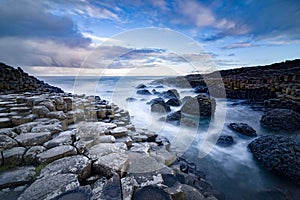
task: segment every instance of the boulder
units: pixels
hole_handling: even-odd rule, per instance
[[[171,110],[170,108],[165,102],[162,98],[155,98],[157,99],[153,99],[150,101],[151,107],[151,111],[153,112],[157,112],[161,113],[170,112]]]
[[[207,116],[209,117],[213,115],[215,111],[216,105],[215,99],[213,98],[211,98],[205,95],[200,94],[195,97],[186,97],[182,100],[183,104],[182,109],[181,107],[181,112],[186,114],[198,116]]]
[[[43,163],[47,162],[48,163],[63,157],[69,156],[77,154],[77,152],[76,148],[70,145],[61,145],[63,146],[58,146],[45,151],[37,155],[37,160],[38,158],[39,163]]]
[[[10,148],[18,146],[18,144],[15,140],[10,137],[6,135],[0,135],[0,149],[1,151],[6,149],[10,149]]]
[[[261,118],[261,124],[266,127],[271,129],[278,130],[283,129],[281,130],[292,131],[299,130],[300,128],[300,114],[292,110],[284,109],[272,109],[264,114]]]
[[[207,93],[208,91],[208,87],[204,86],[196,86],[198,87],[194,88],[194,92],[197,93]]]
[[[151,93],[146,89],[139,89],[141,90],[137,90],[137,94],[142,95],[151,95]]]
[[[230,129],[240,133],[241,134],[246,135],[244,136],[255,137],[257,136],[256,132],[252,127],[245,123],[230,123],[228,126]]]
[[[172,90],[165,91],[160,93],[158,96],[163,98],[170,99],[179,99],[180,97],[180,96],[177,90],[175,89],[170,89]]]
[[[46,106],[42,105],[43,106],[34,106],[32,109],[32,114],[36,114],[37,115],[41,118],[46,117],[46,115],[50,112],[48,108]]]
[[[58,133],[63,131],[64,128],[60,122],[52,124],[45,125],[47,124],[41,125],[36,126],[31,129],[31,132],[50,132],[52,134]]]
[[[147,87],[147,86],[143,84],[139,84],[136,88],[138,89],[142,89]]]
[[[0,175],[0,189],[6,188],[9,187],[13,187],[27,184],[28,183],[32,180],[36,173],[35,172],[35,168],[31,166],[27,167],[20,167],[10,170],[3,172]]]
[[[101,157],[112,153],[117,153],[125,151],[123,150],[122,150],[118,144],[119,143],[100,143],[90,148],[87,154],[90,159],[95,160],[96,160]],[[126,146],[124,143],[121,144],[124,144]],[[124,147],[126,148],[128,147]]]
[[[33,146],[28,149],[23,157],[24,161],[27,165],[36,165],[38,164],[37,157],[36,157],[38,154],[43,152],[46,151],[46,148],[42,146]]]
[[[137,99],[133,97],[130,97],[126,98],[127,103],[128,102],[132,102],[137,101]]]
[[[296,141],[291,138],[282,136],[275,136],[263,136],[251,142],[248,146],[254,157],[260,165],[274,173],[288,178],[298,184],[300,184],[300,160],[299,162],[300,154],[300,145],[299,141]]]
[[[41,132],[33,133],[35,132],[31,132],[29,133],[25,133],[18,135],[15,139],[23,146],[34,146],[41,145],[47,141],[51,138],[51,133],[49,132]]]
[[[167,105],[172,106],[176,106],[177,107],[181,105],[181,101],[178,99],[176,99],[172,98],[174,99],[169,99],[166,103]]]
[[[65,120],[67,117],[63,111],[53,111],[48,113],[47,113],[46,117],[52,119]]]
[[[23,163],[23,156],[26,150],[24,147],[13,147],[13,148],[6,150],[3,153],[4,164],[7,165],[22,165]]]
[[[75,174],[59,174],[51,176],[50,176],[39,179],[38,179],[29,186],[21,195],[18,199],[19,200],[29,200],[27,199],[36,200],[41,200],[39,199],[48,200],[52,199],[55,197],[67,191],[72,190],[78,187],[79,187],[79,183]]]
[[[234,140],[232,136],[224,135],[223,135],[219,137],[216,144],[219,146],[225,146],[223,147],[230,146],[233,144],[234,144]]]
[[[69,173],[76,174],[79,181],[81,181],[89,176],[91,172],[91,167],[92,165],[90,160],[86,157],[82,155],[74,155],[76,156],[71,156],[59,159],[54,161],[41,170],[40,177],[52,176],[58,174],[67,174]]]

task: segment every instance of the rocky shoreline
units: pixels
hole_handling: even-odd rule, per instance
[[[0,148],[1,152],[0,159],[0,195],[1,199],[90,199],[146,199],[150,197],[156,199],[218,199],[214,196],[223,196],[217,192],[206,182],[203,173],[199,172],[194,164],[177,157],[175,153],[170,151],[170,142],[164,137],[159,136],[155,133],[145,129],[136,129],[130,121],[130,116],[128,112],[121,109],[116,105],[111,104],[97,96],[89,96],[64,93],[61,89],[51,86],[25,73],[20,68],[16,69],[2,64],[0,69],[6,73],[1,73],[0,96]]]

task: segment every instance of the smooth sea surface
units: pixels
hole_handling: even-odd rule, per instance
[[[104,99],[116,104],[122,108],[129,111],[133,124],[138,128],[146,128],[165,136],[169,139],[172,145],[172,149],[180,156],[185,157],[188,161],[196,164],[199,169],[205,172],[207,180],[215,189],[224,193],[227,199],[232,199],[236,200],[245,199],[258,199],[256,194],[260,192],[279,189],[284,191],[288,190],[290,195],[295,199],[300,199],[299,187],[282,178],[272,174],[259,166],[246,146],[254,139],[246,137],[232,131],[226,126],[232,122],[243,122],[248,124],[254,128],[257,132],[258,136],[265,135],[300,135],[300,130],[293,133],[288,133],[281,131],[271,131],[260,126],[260,119],[263,112],[254,110],[248,105],[242,104],[242,100],[217,99],[217,104],[215,116],[210,120],[203,118],[200,119],[199,127],[194,128],[177,126],[159,120],[163,115],[151,113],[150,106],[146,103],[150,100],[157,97],[156,95],[136,95],[136,86],[142,83],[147,85],[150,92],[154,89],[157,91],[165,91],[170,88],[166,87],[162,88],[148,84],[153,80],[157,79],[162,77],[73,77],[67,76],[63,77],[37,77],[50,84],[61,88],[66,92],[91,95],[97,95]],[[215,146],[216,140],[220,135],[229,135],[233,137],[236,143],[231,146],[227,147]],[[185,96],[195,96],[191,88],[183,89],[177,88],[182,99]],[[129,97],[133,97],[138,100],[129,103],[125,100]],[[179,108],[172,107],[172,111],[178,110]],[[263,197],[259,199],[267,199]]]

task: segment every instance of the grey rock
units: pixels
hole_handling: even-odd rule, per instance
[[[63,131],[63,127],[61,123],[59,121],[59,123],[40,125],[36,126],[31,129],[31,132],[51,132],[51,134],[53,134],[58,133]]]
[[[66,114],[62,111],[53,111],[48,113],[47,113],[46,117],[52,119],[64,120],[68,118],[67,117]]]
[[[151,111],[154,112],[164,113],[165,112],[170,112],[171,110],[170,108],[165,102],[162,98],[155,98],[157,99],[153,99],[150,101],[151,107]]]
[[[102,197],[103,193],[103,189],[108,180],[104,177],[101,177],[100,179],[95,182],[92,186],[92,190],[93,196],[92,194],[91,200],[98,200],[103,199]]]
[[[134,178],[132,177],[125,177],[121,179],[122,194],[123,200],[131,200],[133,196],[134,189],[134,185],[136,185],[137,184]]]
[[[1,128],[0,131],[0,135],[6,135],[12,138],[15,138],[17,135],[17,133],[15,133],[13,128]]]
[[[31,132],[29,133],[25,133],[18,135],[15,139],[23,146],[34,146],[41,145],[47,141],[51,138],[51,133],[49,132]]]
[[[116,141],[115,137],[111,135],[102,135],[104,136],[99,136],[99,142],[102,143],[115,143]]]
[[[123,127],[117,127],[115,128],[111,130],[110,129],[110,134],[114,136],[115,137],[120,137],[127,136],[128,130],[127,128]]]
[[[116,144],[118,143],[101,143],[99,144],[98,144],[89,149],[89,150],[87,154],[90,159],[95,160],[102,157],[103,156],[113,153],[118,153],[123,151],[119,149],[121,148]]]
[[[39,154],[37,156],[38,161],[41,163],[47,162],[48,163],[63,157],[69,156],[77,154],[77,152],[76,148],[70,145],[61,145],[63,146],[58,146],[50,149]]]
[[[91,172],[91,161],[86,157],[82,155],[74,155],[76,156],[71,156],[59,159],[54,161],[41,170],[40,177],[52,176],[58,174],[63,174],[72,173],[77,175],[79,181],[81,181],[89,176]]]
[[[230,145],[234,144],[234,140],[232,136],[224,135],[223,135],[219,137],[216,144],[220,146],[225,146],[223,147],[232,146]]]
[[[29,165],[36,165],[38,164],[37,157],[36,157],[38,154],[43,152],[46,151],[46,148],[42,146],[33,146],[28,149],[23,157],[26,164]]]
[[[119,173],[121,177],[127,170],[128,166],[128,155],[124,153],[111,153],[107,155],[105,155],[97,159],[93,164],[93,171],[94,171],[99,174],[109,177],[111,176],[112,171]]]
[[[176,99],[180,98],[180,96],[177,90],[175,89],[170,89],[172,90],[168,90],[163,92],[159,94],[159,98],[160,97],[168,99]]]
[[[7,128],[12,126],[11,120],[8,118],[0,118],[0,128]]]
[[[122,198],[122,193],[120,181],[120,178],[118,174],[114,173],[112,177],[106,182],[105,183],[103,187],[103,192],[100,199],[115,200],[121,200]]]
[[[33,121],[35,122],[31,122],[20,125],[14,128],[14,131],[19,134],[24,133],[32,132],[31,131],[31,129],[36,126],[44,124],[38,121]]]
[[[79,187],[79,183],[75,174],[57,174],[57,175],[46,177],[39,179],[38,179],[29,186],[22,194],[18,199],[19,200],[29,200],[27,199],[36,200],[41,200],[39,199],[48,200],[52,199],[55,197],[67,191],[72,190],[78,187]]]
[[[148,155],[146,155],[142,153],[130,153],[129,156],[129,164],[128,173],[135,174],[147,173],[156,171],[165,167],[165,165],[161,163],[160,163],[154,158]]]
[[[300,129],[300,114],[294,111],[286,109],[272,109],[264,114],[261,118],[261,124],[266,127],[272,129],[277,130],[281,129],[289,131],[293,131],[298,130]]]
[[[0,175],[0,189],[6,188],[9,187],[13,187],[23,185],[28,183],[32,180],[35,175],[35,168],[33,167],[19,167],[8,171],[2,172]]]
[[[76,135],[75,130],[69,130],[67,131],[61,132],[58,136],[44,143],[44,146],[49,149],[57,146],[66,145],[71,145],[74,141],[75,143]]]
[[[116,125],[111,123],[97,122],[83,122],[76,125],[77,126],[76,128],[77,132],[76,133],[81,139],[86,140],[90,140],[90,138],[96,139],[98,136],[104,135],[107,131],[108,133],[108,129],[111,129],[117,127]]]
[[[205,198],[197,189],[191,186],[184,184],[182,184],[182,189],[185,195],[185,199],[190,200],[188,199],[194,200],[192,199],[199,200],[204,200]]]
[[[150,153],[150,155],[156,159],[158,161],[168,166],[175,162],[176,158],[176,156],[168,151],[164,148],[157,148],[159,149],[152,150]]]
[[[13,139],[6,135],[0,135],[0,150],[10,149],[10,148],[18,146],[18,143]]]
[[[36,114],[41,118],[46,117],[46,115],[50,112],[48,108],[47,107],[42,105],[43,106],[34,106],[32,109],[32,114]]]
[[[146,89],[139,89],[141,90],[137,90],[137,94],[142,95],[151,95],[151,93]]]
[[[23,164],[23,156],[25,152],[26,149],[23,147],[15,147],[4,151],[3,153],[4,165],[19,165]]]
[[[182,113],[197,116],[205,116],[209,117],[213,115],[215,111],[216,105],[215,99],[214,98],[210,98],[207,96],[201,94],[194,97],[185,97],[182,101],[184,102],[182,107],[181,110]]]

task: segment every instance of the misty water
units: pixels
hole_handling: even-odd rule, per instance
[[[97,77],[38,77],[53,85],[60,87],[67,92],[79,94],[97,95],[118,105],[122,108],[130,112],[132,122],[138,128],[145,128],[153,131],[168,138],[172,145],[172,149],[179,155],[196,164],[198,168],[206,174],[207,181],[216,189],[224,193],[227,199],[257,199],[257,192],[280,189],[281,190],[289,190],[293,197],[297,198],[299,194],[299,187],[286,180],[271,173],[260,167],[254,159],[247,146],[253,139],[234,132],[227,127],[228,123],[233,122],[243,122],[248,124],[254,128],[257,132],[258,136],[265,135],[287,135],[291,136],[300,134],[299,130],[291,134],[281,131],[271,131],[260,126],[260,119],[263,112],[258,110],[253,109],[242,100],[217,99],[217,104],[215,116],[210,120],[203,118],[200,119],[199,127],[195,128],[185,127],[172,125],[158,119],[163,115],[151,113],[150,106],[146,103],[150,100],[157,97],[156,95],[136,95],[136,86],[142,83],[147,84],[149,90],[164,91],[171,88],[164,86],[164,88],[157,88],[148,84],[153,80],[160,77],[101,77],[100,79]],[[222,147],[215,145],[217,139],[219,135],[229,135],[233,137],[235,142],[232,146],[226,147]],[[188,95],[195,96],[191,89],[178,89],[181,98]],[[138,101],[128,102],[125,100],[129,97],[134,97]],[[178,110],[179,108],[172,107],[172,111]]]

